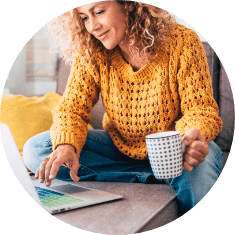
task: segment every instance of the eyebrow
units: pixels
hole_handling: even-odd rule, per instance
[[[97,3],[97,4],[90,8],[89,11],[90,12],[91,12],[98,6],[104,4],[102,3]],[[82,14],[83,14],[85,13],[81,13],[79,12],[77,13],[81,15]]]

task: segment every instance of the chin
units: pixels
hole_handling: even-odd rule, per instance
[[[113,49],[118,45],[116,44],[103,43],[103,45],[107,50],[111,50]]]

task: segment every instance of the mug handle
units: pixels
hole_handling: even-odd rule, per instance
[[[185,150],[185,146],[183,142],[184,137],[185,135],[181,137],[182,149],[182,154],[184,154]]]

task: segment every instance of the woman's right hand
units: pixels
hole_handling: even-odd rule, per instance
[[[79,167],[79,160],[77,155],[73,146],[67,144],[63,145],[59,145],[54,152],[53,152],[45,159],[43,161],[38,168],[35,175],[35,178],[39,178],[39,179],[42,184],[45,180],[46,187],[51,185],[51,180],[55,179],[59,169],[62,164],[66,164],[70,169],[70,175],[74,182],[75,181],[79,181],[79,176],[78,178],[77,174]]]

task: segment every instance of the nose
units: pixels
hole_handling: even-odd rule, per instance
[[[90,19],[89,26],[89,32],[91,33],[96,31],[96,30],[101,28],[101,24],[99,22],[96,18],[91,17]]]

